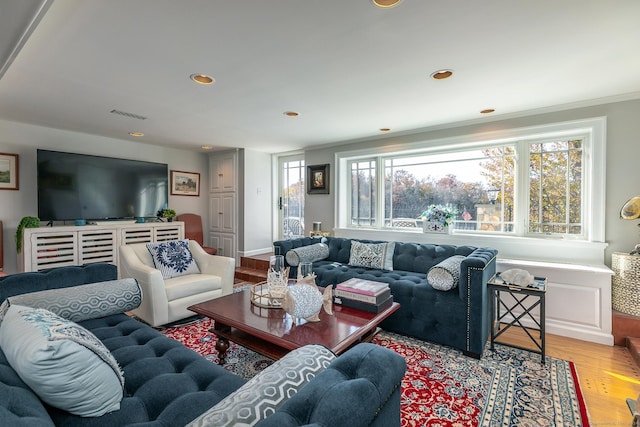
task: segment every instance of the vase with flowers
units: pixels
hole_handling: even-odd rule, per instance
[[[421,215],[423,222],[423,232],[428,233],[428,232],[441,233],[449,233],[450,227],[457,212],[456,209],[447,206],[437,205],[430,205]]]

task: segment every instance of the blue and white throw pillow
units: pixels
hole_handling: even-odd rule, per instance
[[[154,262],[155,268],[160,271],[164,279],[168,279],[179,276],[190,274],[198,274],[200,271],[190,250],[189,245],[189,240],[184,240],[170,241],[159,243],[148,243],[147,247],[152,256]]]
[[[444,260],[430,269],[427,274],[427,279],[430,285],[435,289],[443,291],[447,291],[457,287],[459,283],[461,262],[467,257],[459,255],[455,255]]]
[[[116,359],[96,336],[81,326],[43,309],[37,309],[11,304],[0,327],[0,346],[5,354],[8,362],[26,384],[45,402],[52,406],[83,417],[97,417],[119,409],[124,393],[124,378]]]
[[[381,243],[363,243],[354,240],[352,241],[349,262],[350,267],[351,266],[393,271],[393,258],[395,247],[395,242]]]

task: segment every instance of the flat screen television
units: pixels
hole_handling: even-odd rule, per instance
[[[168,164],[53,151],[37,149],[37,173],[38,217],[44,221],[60,221],[80,219],[95,220],[127,219],[138,217],[155,217],[158,210],[168,206]]]

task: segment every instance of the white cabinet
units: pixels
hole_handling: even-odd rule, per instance
[[[238,199],[239,195],[238,182],[238,150],[211,154],[209,160],[209,174],[210,178],[209,195],[209,227],[208,232],[209,246],[217,248],[218,254],[238,259],[237,252],[237,243],[238,227],[243,225],[238,223]]]
[[[215,193],[210,195],[210,203],[209,210],[210,216],[209,221],[210,231],[228,233],[236,233],[236,221],[237,217],[235,208],[236,204],[236,197],[235,193]]]
[[[114,224],[104,225],[70,226],[31,228],[23,229],[23,247],[20,259],[22,271],[38,271],[56,267],[104,262],[118,265],[118,249],[120,245],[184,239],[184,223],[180,222],[164,223],[131,223],[115,222]]]
[[[235,258],[237,253],[236,244],[236,237],[234,234],[216,233],[210,233],[209,238],[210,246],[218,249],[217,255],[220,255]]]
[[[210,158],[210,169],[209,173],[210,177],[210,192],[230,192],[236,190],[237,162],[237,155],[235,151],[229,153],[225,153],[221,155],[212,155]]]

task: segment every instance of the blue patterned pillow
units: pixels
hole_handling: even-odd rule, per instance
[[[23,294],[10,297],[6,300],[12,304],[45,309],[73,322],[80,322],[84,320],[108,316],[114,314],[127,312],[139,307],[142,297],[142,293],[136,280],[132,278],[100,282],[64,288],[54,289]],[[0,322],[2,315],[2,306],[0,306]]]
[[[159,243],[148,243],[147,247],[152,256],[154,262],[155,268],[160,271],[164,279],[168,279],[179,276],[190,274],[198,274],[200,271],[190,250],[189,245],[189,240],[184,240],[170,241]]]

